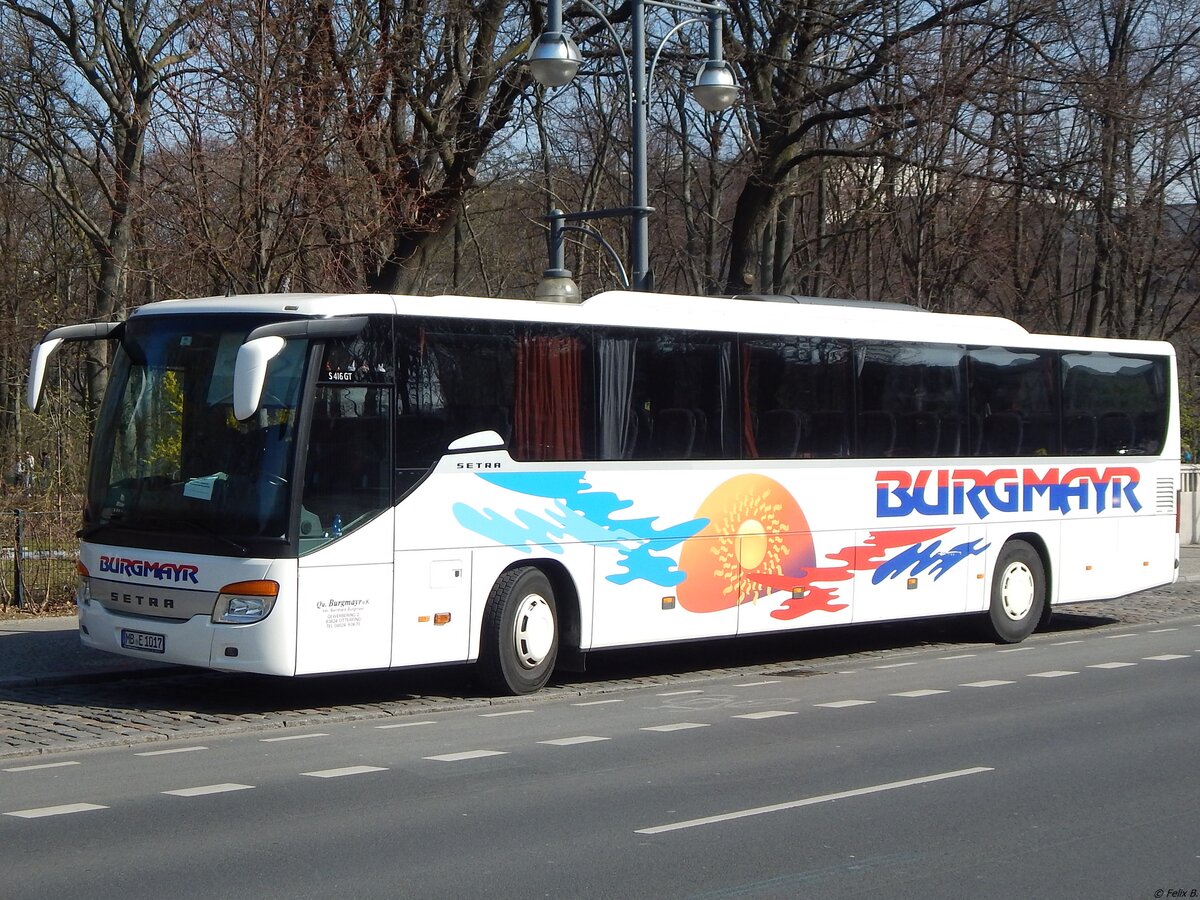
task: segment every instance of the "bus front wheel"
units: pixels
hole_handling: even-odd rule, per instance
[[[992,583],[989,617],[991,635],[1000,643],[1016,643],[1022,641],[1033,632],[1043,617],[1046,606],[1044,567],[1040,556],[1032,546],[1024,541],[1014,540],[1005,544],[997,560]]]
[[[509,570],[498,579],[489,596],[483,617],[478,673],[485,686],[498,693],[521,694],[535,692],[545,685],[553,670],[557,656],[559,638],[557,612],[553,588],[548,578],[539,568],[526,566]]]

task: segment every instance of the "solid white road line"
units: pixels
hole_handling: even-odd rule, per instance
[[[427,760],[450,762],[464,761],[483,758],[492,756],[507,755],[506,751],[482,750],[472,750],[453,753],[424,757]]]
[[[4,815],[29,819],[47,817],[96,810],[107,809],[108,807],[100,805],[85,803],[63,805],[15,811],[4,813]]]
[[[223,783],[175,790],[163,791],[163,794],[182,797],[191,797],[253,789],[255,786],[235,783]]]
[[[305,776],[320,778],[334,778],[382,771],[386,771],[386,768],[382,767],[360,765],[300,773]]]
[[[586,735],[548,740],[537,742],[540,744],[555,746],[570,746],[580,744],[605,741],[611,740],[607,737]]]
[[[770,710],[765,710],[744,714],[738,714],[731,717],[735,719],[758,720],[797,715],[796,711]]]
[[[168,755],[191,752],[207,750],[207,746],[189,746],[162,750],[137,752],[133,755],[140,757],[150,757]]]
[[[653,835],[787,810],[930,783],[971,775],[994,771],[992,767],[975,767],[925,776],[792,801],[678,822],[636,830],[637,834]]]
[[[699,723],[683,722],[658,726],[646,727],[639,729],[643,731],[657,732],[664,733],[698,728],[709,727],[707,723]]]
[[[8,768],[1,770],[7,772],[22,772],[73,766],[81,764],[77,761],[64,761],[60,762],[25,765]]]

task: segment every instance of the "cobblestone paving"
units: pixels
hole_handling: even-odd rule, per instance
[[[159,673],[103,682],[0,689],[0,760],[42,753],[167,741],[194,740],[232,733],[414,715],[457,708],[486,707],[514,701],[480,696],[467,668],[452,668],[300,679],[278,679],[195,671]],[[699,681],[720,674],[819,674],[857,661],[890,658],[923,649],[960,646],[975,641],[972,622],[954,619],[830,630],[651,650],[613,652],[592,657],[586,675],[563,675],[529,702]],[[1051,629],[1060,632],[1109,629],[1200,617],[1200,583],[1184,583],[1107,603],[1085,604],[1057,609]]]

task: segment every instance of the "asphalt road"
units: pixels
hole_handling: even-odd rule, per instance
[[[497,706],[431,707],[429,713],[258,731],[0,760],[0,857],[4,898],[277,897],[985,897],[1200,897],[1200,700],[1196,693],[1200,622],[1192,616],[1168,623],[1079,629],[1041,635],[1013,648],[978,644],[910,647],[902,653],[849,657],[762,674],[739,670],[597,693],[554,692]]]

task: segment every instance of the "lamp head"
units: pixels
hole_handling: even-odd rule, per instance
[[[731,106],[737,99],[739,92],[734,76],[728,64],[722,60],[713,60],[709,59],[699,72],[691,89],[692,96],[702,108],[711,113],[719,112]]]
[[[572,39],[564,33],[556,31],[547,31],[538,36],[526,57],[531,73],[536,81],[546,87],[559,87],[567,84],[574,78],[582,63],[582,55],[578,47]]]
[[[579,304],[582,300],[579,287],[572,278],[569,271],[561,269],[548,269],[544,273],[535,290],[534,301],[566,303]]]

